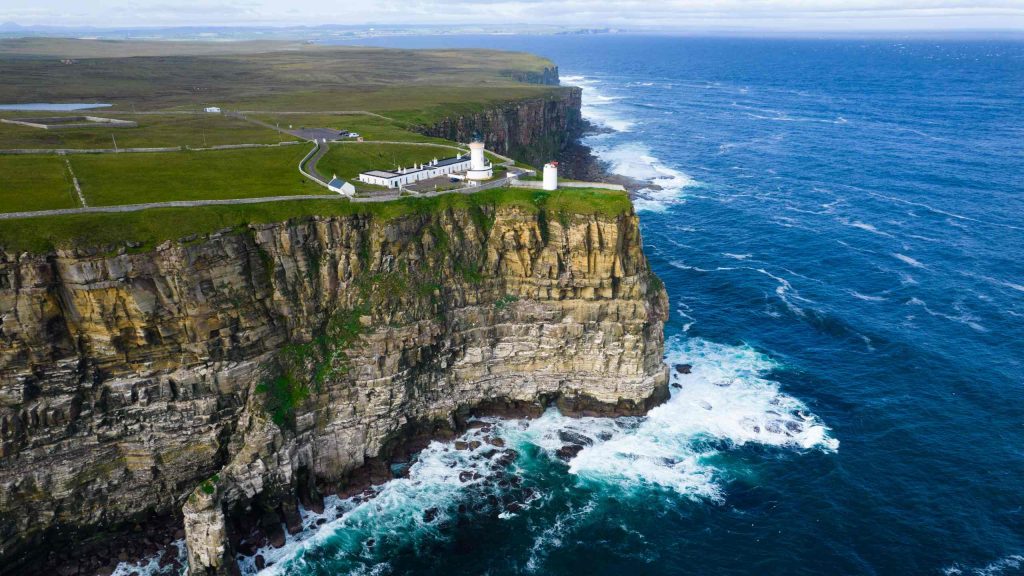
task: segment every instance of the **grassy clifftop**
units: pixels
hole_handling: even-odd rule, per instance
[[[527,189],[501,188],[468,195],[452,194],[420,199],[411,198],[379,203],[353,203],[333,196],[324,199],[241,205],[223,205],[186,208],[165,208],[123,213],[97,213],[0,221],[0,249],[7,252],[45,252],[58,248],[71,248],[113,250],[126,245],[133,251],[149,250],[164,241],[181,239],[227,229],[245,229],[248,225],[278,222],[298,218],[341,216],[360,214],[383,219],[391,219],[424,212],[463,208],[486,211],[499,205],[514,205],[532,213],[543,211],[551,217],[574,214],[598,214],[612,217],[633,210],[627,193],[598,189],[566,189],[552,193]]]
[[[445,105],[484,106],[495,101],[540,96],[560,89],[520,81],[525,78],[536,78],[555,65],[548,60],[525,53],[491,51],[415,50],[317,46],[270,42],[212,43],[190,42],[126,42],[55,39],[0,40],[0,103],[83,101],[111,103],[115,110],[197,109],[205,105],[271,110],[361,110],[416,113]]]

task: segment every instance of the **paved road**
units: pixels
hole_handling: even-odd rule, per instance
[[[154,208],[210,206],[217,205],[234,205],[303,200],[331,200],[342,199],[342,196],[335,194],[322,194],[318,195],[303,195],[213,200],[177,201],[111,206],[99,206],[78,208],[23,212],[5,213],[0,214],[0,220],[66,215],[97,213],[118,213],[139,211]]]
[[[306,170],[308,173],[306,175],[322,182],[326,184],[330,181],[316,170],[317,163],[329,150],[329,145],[323,144],[318,144],[315,152],[305,163]]]

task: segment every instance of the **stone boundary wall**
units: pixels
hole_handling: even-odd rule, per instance
[[[593,188],[627,192],[626,188],[620,184],[616,184],[597,182],[573,181],[563,181],[558,182],[559,187],[572,188]],[[530,180],[516,180],[509,185],[520,188],[539,189],[543,189],[543,182]]]
[[[95,154],[118,153],[155,153],[189,151],[205,151],[252,148],[269,148],[302,144],[302,141],[288,141],[274,144],[230,144],[199,148],[195,148],[187,146],[169,147],[136,148],[100,149],[0,149],[0,155],[57,154],[61,155],[70,154]]]
[[[19,125],[51,131],[93,127],[97,125],[112,128],[132,128],[138,126],[137,122],[126,120],[114,119],[94,116],[82,115],[83,116],[26,118],[18,119],[0,119],[0,122]]]

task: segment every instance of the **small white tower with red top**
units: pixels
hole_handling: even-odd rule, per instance
[[[555,191],[558,187],[558,162],[553,161],[544,165],[543,172],[543,189],[547,191]]]

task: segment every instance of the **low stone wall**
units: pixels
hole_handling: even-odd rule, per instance
[[[81,116],[65,117],[58,116],[52,117],[12,119],[0,119],[0,122],[25,126],[52,131],[93,127],[98,124],[112,128],[131,128],[139,126],[136,122],[132,121],[92,116]]]
[[[274,144],[238,144],[222,145],[200,148],[193,148],[188,146],[168,147],[133,148],[75,149],[0,149],[0,155],[56,154],[94,154],[117,153],[148,153],[194,151],[206,151],[236,149],[277,147],[302,144],[302,141],[287,141]]]
[[[572,181],[567,181],[563,180],[558,182],[559,187],[572,188],[593,188],[627,192],[625,187],[619,184],[615,184],[598,182]],[[525,180],[513,180],[510,185],[516,187],[534,189],[543,189],[543,181]]]

